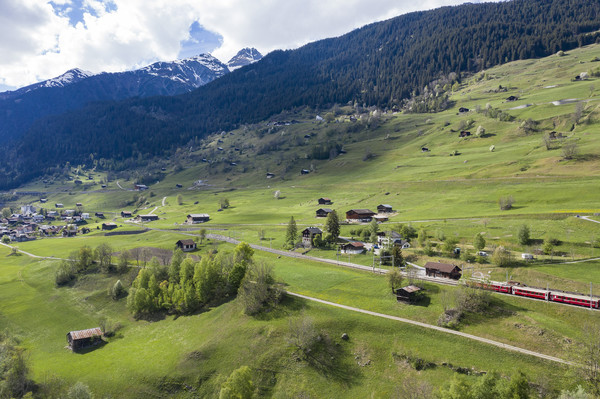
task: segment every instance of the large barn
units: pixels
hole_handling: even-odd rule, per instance
[[[436,277],[441,277],[454,279],[458,280],[461,276],[461,269],[456,265],[434,262],[427,262],[424,267],[425,267],[427,276]]]

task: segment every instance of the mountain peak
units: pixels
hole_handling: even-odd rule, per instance
[[[233,57],[227,62],[227,65],[231,71],[253,63],[260,60],[263,56],[259,51],[254,48],[243,48]]]
[[[44,87],[61,87],[87,78],[94,75],[92,72],[86,71],[79,68],[74,68],[69,70],[63,74],[57,77],[42,82]]]

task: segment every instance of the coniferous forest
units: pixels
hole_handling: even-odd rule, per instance
[[[5,148],[1,167],[0,188],[12,187],[47,172],[68,161],[74,164],[85,164],[102,158],[108,168],[121,169],[129,162],[151,156],[166,155],[173,147],[218,131],[231,129],[245,123],[256,123],[284,110],[302,106],[318,109],[350,102],[389,109],[400,109],[404,100],[416,95],[430,82],[453,73],[458,77],[510,61],[540,57],[597,42],[600,38],[600,3],[580,0],[566,2],[559,0],[516,0],[508,2],[464,5],[408,14],[358,29],[340,37],[323,40],[306,45],[296,50],[274,51],[260,61],[222,77],[190,93],[178,96],[127,100],[119,102],[89,104],[85,109],[37,121],[23,137]]]

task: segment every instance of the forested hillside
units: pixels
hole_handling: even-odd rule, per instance
[[[293,51],[275,51],[259,62],[229,74],[191,93],[175,97],[159,97],[91,106],[84,110],[40,121],[26,134],[20,144],[6,150],[0,187],[8,188],[67,162],[87,163],[97,160],[108,168],[121,168],[128,164],[125,160],[138,160],[150,155],[166,155],[171,148],[210,133],[264,120],[284,109],[307,106],[319,109],[335,104],[353,102],[387,108],[400,107],[405,99],[417,94],[428,82],[455,73],[458,80],[463,72],[473,72],[495,65],[515,60],[543,56],[595,42],[600,38],[600,3],[581,0],[566,2],[558,0],[517,0],[509,2],[465,5],[409,14],[361,28],[341,37],[315,42]]]

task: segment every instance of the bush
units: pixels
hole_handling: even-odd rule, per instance
[[[500,197],[499,202],[499,206],[501,210],[509,210],[511,209],[513,204],[514,204],[514,200],[512,196],[510,195],[505,197]]]
[[[250,368],[247,366],[243,366],[233,371],[221,388],[219,395],[219,399],[249,399],[253,397],[255,392],[255,387],[251,377],[252,377]]]
[[[93,396],[88,386],[80,382],[77,382],[76,384],[69,389],[67,396],[68,399],[91,399]]]
[[[439,317],[437,323],[439,326],[449,328],[456,329],[458,326],[463,316],[463,313],[457,309],[451,308],[444,311]]]
[[[276,283],[272,273],[272,267],[262,264],[254,264],[249,267],[238,291],[238,298],[243,307],[245,313],[249,315],[255,315],[265,310],[276,306],[281,300],[285,293],[281,287]]]
[[[388,272],[386,277],[387,277],[389,287],[393,290],[391,291],[393,291],[398,288],[401,288],[403,280],[403,276],[399,269],[395,268],[394,268]]]
[[[62,286],[68,284],[76,278],[75,268],[74,267],[73,262],[66,260],[62,260],[55,274],[55,282],[57,286]]]
[[[518,239],[520,244],[523,245],[527,245],[531,242],[530,235],[530,230],[528,226],[526,225],[522,225],[519,230],[518,235]]]
[[[456,302],[458,310],[462,312],[483,313],[488,309],[491,303],[491,294],[489,291],[467,286],[461,286],[459,290],[456,291]]]
[[[505,267],[510,265],[513,261],[513,257],[510,251],[509,251],[505,248],[502,246],[498,246],[495,250],[492,256],[492,260],[497,266],[501,267]]]
[[[127,292],[125,288],[123,286],[121,282],[121,280],[117,280],[115,284],[110,288],[109,293],[110,291],[110,296],[115,300],[117,300],[123,297],[127,296]]]

